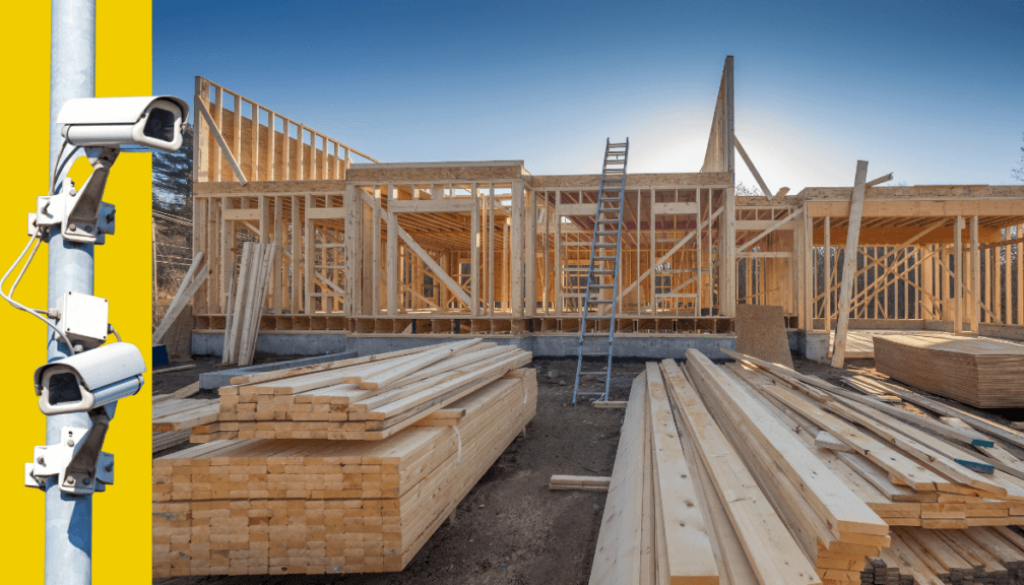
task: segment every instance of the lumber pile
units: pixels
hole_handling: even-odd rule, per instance
[[[154,578],[183,575],[395,572],[403,569],[536,412],[537,387],[535,370],[515,369],[456,401],[447,409],[463,413],[452,425],[408,428],[381,441],[279,440],[232,440],[199,445],[154,461]]]
[[[382,440],[410,426],[454,424],[452,418],[435,414],[463,397],[500,378],[507,373],[530,363],[532,354],[512,346],[503,346],[472,339],[295,368],[283,371],[251,374],[230,379],[234,385],[220,389],[220,408],[216,421],[193,428],[192,442],[201,443],[229,439],[289,439]]]
[[[220,407],[217,401],[202,399],[171,399],[158,402],[153,405],[153,432],[158,433],[189,430],[200,425],[205,425],[218,421]]]
[[[979,429],[985,425],[950,408],[940,416],[899,408],[911,400],[877,385],[853,392],[773,363],[731,352],[740,362],[717,366],[696,350],[688,350],[685,370],[671,360],[648,363],[645,372],[633,382],[590,579],[590,583],[774,583],[910,585],[1007,582],[1016,577],[1024,557],[1024,541],[1007,527],[1024,523],[1024,465],[999,443],[1016,431],[1002,427],[994,433]]]
[[[229,287],[223,350],[223,363],[227,364],[250,365],[255,354],[256,340],[270,280],[274,252],[276,244],[263,244],[245,241],[238,266],[238,277],[234,278],[234,266],[232,272]]]
[[[947,335],[890,335],[874,337],[876,369],[881,373],[922,390],[957,400],[978,408],[1004,408],[1024,406],[1024,394],[1019,383],[1024,375],[1024,347],[1018,344],[992,339],[955,337]]]

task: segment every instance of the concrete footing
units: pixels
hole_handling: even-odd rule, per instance
[[[502,345],[514,345],[532,353],[538,358],[574,358],[577,354],[578,335],[528,334],[515,336],[505,335],[468,335],[430,334],[401,335],[395,334],[354,334],[322,332],[268,332],[258,335],[256,351],[260,357],[313,356],[351,351],[361,356],[447,342],[460,338],[480,337]],[[721,349],[735,350],[735,336],[726,334],[666,335],[618,334],[615,338],[615,357],[625,359],[683,359],[687,350],[691,348],[697,349],[713,360],[725,361],[730,359]],[[223,333],[214,331],[193,332],[192,339],[193,354],[199,356],[222,356]],[[821,351],[819,339],[808,344],[802,331],[788,330],[790,350],[803,356],[808,349],[815,355]],[[607,356],[607,338],[587,338],[584,356],[601,357]],[[823,343],[827,358],[827,334]]]
[[[362,355],[392,351],[446,342],[459,338],[481,337],[503,345],[513,345],[533,353],[537,358],[576,358],[578,339],[576,335],[529,334],[516,336],[502,335],[467,335],[421,334],[413,335],[289,332],[267,332],[258,335],[256,351],[259,356],[308,356],[349,351]],[[722,334],[682,335],[654,335],[620,334],[615,337],[615,357],[626,359],[683,359],[688,348],[697,349],[713,360],[729,360],[721,349],[735,349],[735,336]],[[193,332],[192,341],[193,354],[200,356],[222,356],[223,332]],[[607,356],[607,338],[587,338],[584,355]],[[791,330],[789,338],[791,348],[799,347],[796,332]]]

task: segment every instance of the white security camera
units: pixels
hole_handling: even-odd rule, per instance
[[[140,351],[131,343],[117,342],[46,364],[38,368],[35,373],[35,385],[41,411],[47,415],[89,411],[109,404],[137,393],[143,384],[142,374],[146,371],[145,363]]]
[[[188,118],[189,108],[183,100],[172,96],[145,96],[139,97],[89,98],[67,100],[57,118],[57,124],[63,124],[62,135],[72,145],[86,147],[110,147],[137,146],[171,152],[178,150],[182,142],[182,128]]]

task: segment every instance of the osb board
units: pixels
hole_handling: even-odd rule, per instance
[[[920,186],[896,187],[881,186],[867,189],[865,193],[865,200],[878,199],[978,198],[1009,197],[1024,198],[1024,185],[1001,185],[997,186],[983,185],[918,185]],[[804,188],[797,196],[809,200],[818,200],[829,199],[845,201],[850,201],[852,187],[834,187],[832,188]]]
[[[772,306],[741,304],[736,306],[735,328],[736,332],[736,351],[760,359],[793,368],[793,364],[785,328],[784,312],[782,306]]]
[[[640,174],[630,173],[627,169],[626,187],[681,185],[699,186],[706,185],[734,185],[732,173],[644,173]],[[599,188],[601,174],[592,175],[562,175],[534,176],[532,180],[533,189],[548,189]]]
[[[165,336],[164,341],[170,360],[177,361],[191,359],[191,338],[194,322],[191,305],[187,305],[184,309],[178,316]]]
[[[362,164],[354,165],[348,170],[347,179],[353,182],[405,182],[460,181],[491,181],[519,179],[524,177],[523,161],[486,161],[476,162],[374,164]]]

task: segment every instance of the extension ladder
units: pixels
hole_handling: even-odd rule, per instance
[[[607,401],[610,388],[618,288],[618,271],[621,254],[621,239],[625,193],[626,168],[629,144],[628,137],[624,143],[612,143],[607,139],[594,224],[578,344],[578,358],[572,404],[576,404],[579,395],[603,395],[603,399]],[[595,325],[595,332],[587,332],[587,320],[608,321],[608,349],[606,370],[582,371],[585,338],[604,337]],[[605,378],[604,392],[579,392],[581,376],[603,374]]]

